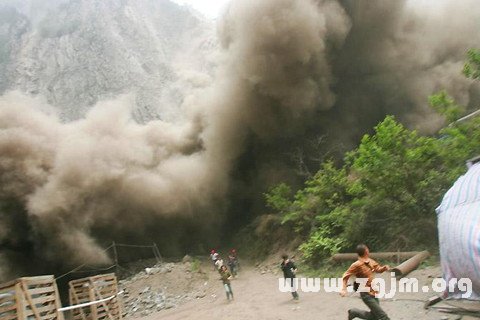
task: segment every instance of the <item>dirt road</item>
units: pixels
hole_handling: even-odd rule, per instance
[[[210,268],[208,272],[209,281],[204,283],[206,296],[189,302],[175,309],[162,311],[143,318],[141,320],[155,320],[160,319],[167,320],[194,319],[201,320],[222,319],[241,320],[256,319],[270,319],[274,320],[289,319],[315,320],[319,319],[342,320],[347,319],[347,310],[352,307],[365,308],[357,293],[349,297],[341,298],[337,293],[327,293],[323,292],[317,293],[300,293],[300,302],[293,301],[289,293],[281,293],[278,288],[278,276],[271,273],[262,274],[253,267],[242,271],[239,277],[231,282],[236,299],[229,303],[225,296],[221,282],[217,280],[219,276]],[[382,305],[392,320],[423,319],[429,320],[450,319],[460,319],[455,316],[423,309],[423,301],[434,294],[431,293],[405,293],[396,295],[394,300],[380,301]],[[437,267],[432,269],[416,271],[410,275],[419,279],[421,285],[431,283],[433,277],[440,273]],[[467,320],[475,318],[465,316],[461,319]]]

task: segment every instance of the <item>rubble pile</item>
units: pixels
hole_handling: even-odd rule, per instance
[[[279,263],[275,263],[277,262],[273,263],[257,263],[255,264],[255,268],[259,273],[263,275],[266,274],[271,274],[278,275],[280,270],[279,265]]]
[[[126,317],[131,317],[146,316],[154,312],[173,308],[184,302],[191,300],[190,295],[184,295],[180,296],[168,295],[163,289],[156,290],[152,290],[151,287],[147,287],[136,297],[130,297],[129,292],[125,290],[124,297],[124,302],[123,315]]]
[[[119,286],[123,293],[123,316],[128,318],[133,317],[143,317],[159,311],[174,308],[190,300],[204,298],[206,295],[204,288],[187,291],[181,294],[173,294],[168,292],[167,287],[164,282],[165,277],[175,277],[179,272],[187,279],[192,279],[192,274],[189,263],[184,262],[182,263],[159,263],[150,268],[146,268],[138,273],[128,278],[119,281]],[[206,288],[208,282],[204,282],[201,286]],[[155,283],[161,283],[160,286],[155,287]],[[158,278],[162,280],[158,282]]]

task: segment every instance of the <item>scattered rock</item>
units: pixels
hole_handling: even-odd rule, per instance
[[[192,262],[192,257],[187,254],[187,255],[184,256],[182,260],[183,263]]]
[[[185,266],[172,263],[160,263],[150,268],[146,268],[140,272],[129,278],[120,280],[119,284],[124,291],[123,302],[123,314],[125,318],[131,318],[147,316],[151,314],[162,310],[175,308],[179,305],[196,298],[203,298],[207,294],[203,291],[199,291],[181,295],[172,295],[167,293],[167,286],[160,287],[162,288],[147,286],[142,289],[136,294],[128,290],[127,287],[135,286],[135,282],[147,280],[150,281],[153,274],[164,274],[172,272],[176,268],[185,268]],[[143,284],[150,284],[149,281]]]

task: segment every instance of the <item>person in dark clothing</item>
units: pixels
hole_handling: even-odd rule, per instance
[[[282,254],[282,260],[283,260],[280,266],[283,272],[285,280],[290,282],[292,290],[292,295],[294,299],[294,300],[298,300],[299,296],[296,289],[297,289],[295,285],[295,280],[297,268],[292,260],[289,259],[288,255],[284,254],[283,256]]]
[[[352,320],[356,318],[372,320],[389,320],[388,316],[380,306],[379,301],[375,296],[376,292],[372,287],[373,275],[375,273],[381,273],[390,270],[390,266],[382,266],[369,257],[369,250],[367,246],[363,244],[357,245],[358,260],[352,264],[348,270],[343,274],[343,287],[341,293],[342,298],[347,295],[347,287],[348,281],[351,276],[355,276],[357,279],[360,278],[367,279],[366,286],[369,290],[368,292],[361,292],[360,295],[362,300],[371,311],[360,310],[355,308],[348,310],[348,319]]]
[[[237,276],[238,264],[238,262],[235,256],[231,255],[229,255],[228,266],[232,275],[235,277]]]

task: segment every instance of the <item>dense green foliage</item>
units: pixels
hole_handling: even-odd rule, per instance
[[[451,97],[443,90],[438,93],[433,95],[429,97],[429,102],[433,109],[444,116],[449,123],[453,122],[459,119],[465,111],[465,108],[456,104],[454,99]]]
[[[305,183],[305,187],[292,195],[291,189],[286,185],[282,184],[272,189],[266,196],[268,205],[281,216],[283,224],[291,227],[304,241],[300,246],[304,259],[315,264],[334,253],[344,250],[351,250],[357,243],[365,242],[377,250],[394,250],[434,248],[437,244],[436,209],[444,194],[457,178],[466,171],[465,160],[480,154],[480,118],[476,117],[464,122],[454,122],[465,112],[443,91],[429,98],[432,107],[443,115],[450,124],[439,132],[436,136],[424,136],[413,130],[407,129],[392,116],[388,116],[374,128],[374,133],[363,137],[357,149],[346,154],[342,166],[337,168],[332,161],[324,162],[318,172]],[[471,67],[469,75],[473,77],[478,70]]]
[[[468,54],[468,59],[465,65],[464,66],[463,73],[469,78],[476,79],[480,78],[480,50],[478,49],[472,49],[468,51],[467,56]]]
[[[391,116],[387,116],[385,120],[375,127],[375,134],[365,135],[357,149],[347,154],[343,166],[337,169],[332,162],[325,162],[315,176],[307,181],[305,187],[290,198],[290,189],[284,184],[278,186],[266,195],[270,206],[282,214],[283,224],[290,224],[295,231],[306,240],[300,247],[304,254],[305,259],[315,262],[343,249],[351,249],[357,242],[366,242],[377,249],[410,249],[430,247],[437,244],[435,210],[443,195],[459,175],[465,171],[465,160],[480,153],[480,119],[476,118],[467,123],[448,127],[442,130],[438,137],[421,136],[415,131],[408,130]]]

